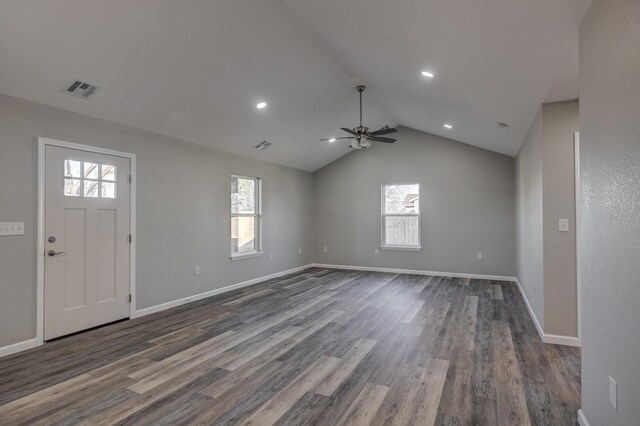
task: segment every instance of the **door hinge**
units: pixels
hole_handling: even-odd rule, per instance
[[[128,242],[131,243],[132,243],[132,234],[129,234],[128,238]]]
[[[128,183],[131,184],[132,182],[132,176],[130,173],[128,176]]]
[[[132,303],[132,294],[129,294],[129,303]]]

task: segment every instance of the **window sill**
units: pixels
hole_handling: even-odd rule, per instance
[[[408,251],[415,252],[422,251],[422,247],[413,247],[393,246],[381,246],[380,249],[384,251]]]
[[[251,252],[239,254],[234,254],[230,256],[231,261],[235,261],[250,258],[262,256],[265,253],[262,251],[253,251],[255,252]]]

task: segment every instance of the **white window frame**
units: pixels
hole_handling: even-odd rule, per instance
[[[230,258],[232,261],[260,256],[263,255],[262,246],[262,179],[258,177],[238,174],[232,174],[230,182],[230,190],[232,190],[233,179],[242,179],[253,180],[255,183],[255,210],[253,214],[233,213],[231,202],[231,191],[229,198],[230,203],[229,208],[230,214],[230,226],[234,217],[254,217],[254,227],[255,249],[251,251],[243,252],[233,252],[233,241],[231,235],[229,240],[231,254]]]
[[[419,183],[383,183],[381,186],[381,243],[380,247],[382,250],[403,251],[422,251],[421,234],[421,223],[422,201],[422,197],[420,185]],[[385,214],[385,186],[397,186],[399,185],[418,185],[419,201],[418,214]],[[415,246],[385,245],[386,238],[385,233],[385,222],[386,217],[418,217],[418,245]]]

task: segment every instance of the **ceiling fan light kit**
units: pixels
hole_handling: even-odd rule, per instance
[[[394,143],[397,140],[381,136],[398,132],[397,128],[390,128],[389,126],[385,126],[378,130],[371,132],[368,127],[363,126],[362,121],[362,95],[366,86],[360,85],[356,88],[359,94],[360,114],[360,125],[352,129],[346,128],[340,128],[352,136],[327,139],[320,139],[323,141],[330,141],[347,139],[351,141],[350,147],[356,149],[368,148],[368,147],[372,146],[372,142]]]

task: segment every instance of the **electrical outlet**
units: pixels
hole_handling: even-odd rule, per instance
[[[302,254],[302,250],[300,247],[298,250],[298,254],[301,255]]]
[[[480,253],[477,253],[477,260],[479,261],[483,260],[483,256],[482,253],[478,252]]]
[[[609,394],[610,402],[614,409],[617,410],[617,385],[613,378],[609,375]]]
[[[323,252],[325,252],[325,254],[328,250],[326,246],[323,247]]]
[[[199,276],[200,274],[200,268],[199,266],[195,266],[194,270],[194,274],[195,276]]]
[[[374,254],[378,255],[379,254],[379,250],[377,247],[374,251]]]
[[[273,253],[269,253],[269,260],[272,261],[273,259]]]

